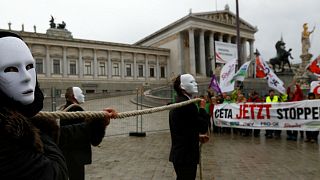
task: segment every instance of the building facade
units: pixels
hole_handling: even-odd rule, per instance
[[[23,27],[21,31],[12,31],[21,35],[31,50],[36,62],[36,68],[38,75],[38,80],[45,95],[50,96],[54,87],[55,94],[59,95],[63,94],[66,88],[70,86],[79,86],[87,93],[105,93],[115,91],[130,91],[135,90],[143,85],[159,86],[167,84],[171,82],[171,78],[182,73],[190,73],[201,79],[211,76],[217,68],[214,57],[214,41],[219,41],[231,43],[236,43],[236,23],[235,16],[226,5],[226,10],[202,13],[191,13],[184,17],[152,34],[132,45],[73,38],[71,33],[66,29],[56,28],[50,27],[46,33],[37,33],[35,28],[34,32],[25,32]],[[253,58],[254,34],[258,29],[241,19],[240,23],[241,49],[241,53],[240,64]]]
[[[228,5],[226,5],[225,9],[226,10],[200,13],[193,13],[191,12],[186,16],[143,39],[135,43],[135,45],[154,47],[166,48],[171,50],[170,57],[170,65],[172,76],[182,73],[190,73],[198,77],[209,77],[216,71],[215,54],[215,41],[219,41],[223,42],[236,44],[236,15],[230,11]],[[254,59],[254,35],[257,31],[257,29],[244,20],[240,18],[240,31],[241,55],[239,63],[240,65],[249,60]]]
[[[121,44],[97,41],[77,39],[72,38],[71,33],[64,29],[56,29],[50,28],[46,34],[18,31],[13,31],[21,35],[31,50],[36,62],[36,69],[38,76],[38,80],[45,95],[50,95],[53,87],[57,94],[64,94],[65,90],[68,86],[78,86],[85,90],[86,93],[105,93],[115,91],[134,90],[144,84],[149,83],[153,85],[159,85],[166,84],[169,70],[168,64],[170,52],[168,49],[138,46],[125,44]]]

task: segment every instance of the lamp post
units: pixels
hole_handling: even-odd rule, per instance
[[[240,26],[239,17],[239,13],[238,0],[236,0],[236,28],[237,36],[236,40],[237,44],[237,51],[238,63],[237,70],[241,65],[241,59],[240,61],[241,56],[239,55],[241,55],[240,48]]]

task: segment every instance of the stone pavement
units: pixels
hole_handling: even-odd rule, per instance
[[[212,134],[209,142],[203,145],[202,150],[202,158],[203,180],[209,180],[214,179],[218,180],[249,179],[258,180],[281,179],[299,180],[303,179],[312,180],[320,179],[320,148],[319,144],[305,143],[302,138],[297,141],[286,141],[285,131],[280,139],[266,139],[262,130],[260,138],[250,137],[244,137],[232,134]],[[128,135],[112,136],[105,137],[100,146],[93,148],[93,161],[91,165],[86,166],[86,180],[175,180],[175,174],[172,164],[168,160],[170,147],[171,143],[169,130],[164,132],[151,133],[147,132],[147,137],[129,137]],[[119,109],[116,105],[123,102],[112,99],[107,102],[110,106],[117,108],[120,112],[126,111],[129,109]],[[111,126],[118,120],[113,120],[106,130],[115,129],[119,126]],[[87,108],[92,107],[93,104],[97,105],[100,102],[87,102]],[[124,103],[125,108],[129,108],[129,103]],[[169,123],[165,120],[161,120],[165,124]],[[199,180],[199,168],[197,178]]]
[[[305,179],[320,179],[320,149],[318,144],[304,143],[303,140],[293,141],[287,141],[284,136],[280,139],[265,139],[264,135],[259,138],[249,137],[242,137],[237,135],[217,134],[212,134],[209,142],[202,147],[202,156],[203,180],[219,179],[253,179],[257,180],[282,179],[298,180]],[[175,175],[172,164],[168,160],[170,145],[170,136],[169,132],[160,132],[156,133],[150,133],[145,137],[136,137],[120,136],[106,137],[99,147],[93,148],[93,164],[86,167],[86,179],[91,180],[111,180],[115,179],[124,180],[175,180]],[[199,179],[199,168],[197,180]]]

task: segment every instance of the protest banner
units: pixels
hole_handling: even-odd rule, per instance
[[[320,100],[306,100],[302,101],[291,102],[271,103],[239,103],[221,104],[215,105],[213,112],[214,122],[216,126],[225,127],[243,128],[256,129],[265,129],[288,130],[301,130],[316,131],[320,129]]]

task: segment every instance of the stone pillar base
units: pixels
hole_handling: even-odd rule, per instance
[[[73,38],[72,33],[66,29],[62,29],[50,28],[49,30],[48,28],[46,34],[50,36],[62,37],[67,38]]]
[[[302,61],[294,77],[296,79],[297,83],[299,83],[302,89],[310,89],[310,72],[306,70],[306,66],[309,64],[312,57],[312,54],[309,53],[300,55]]]

